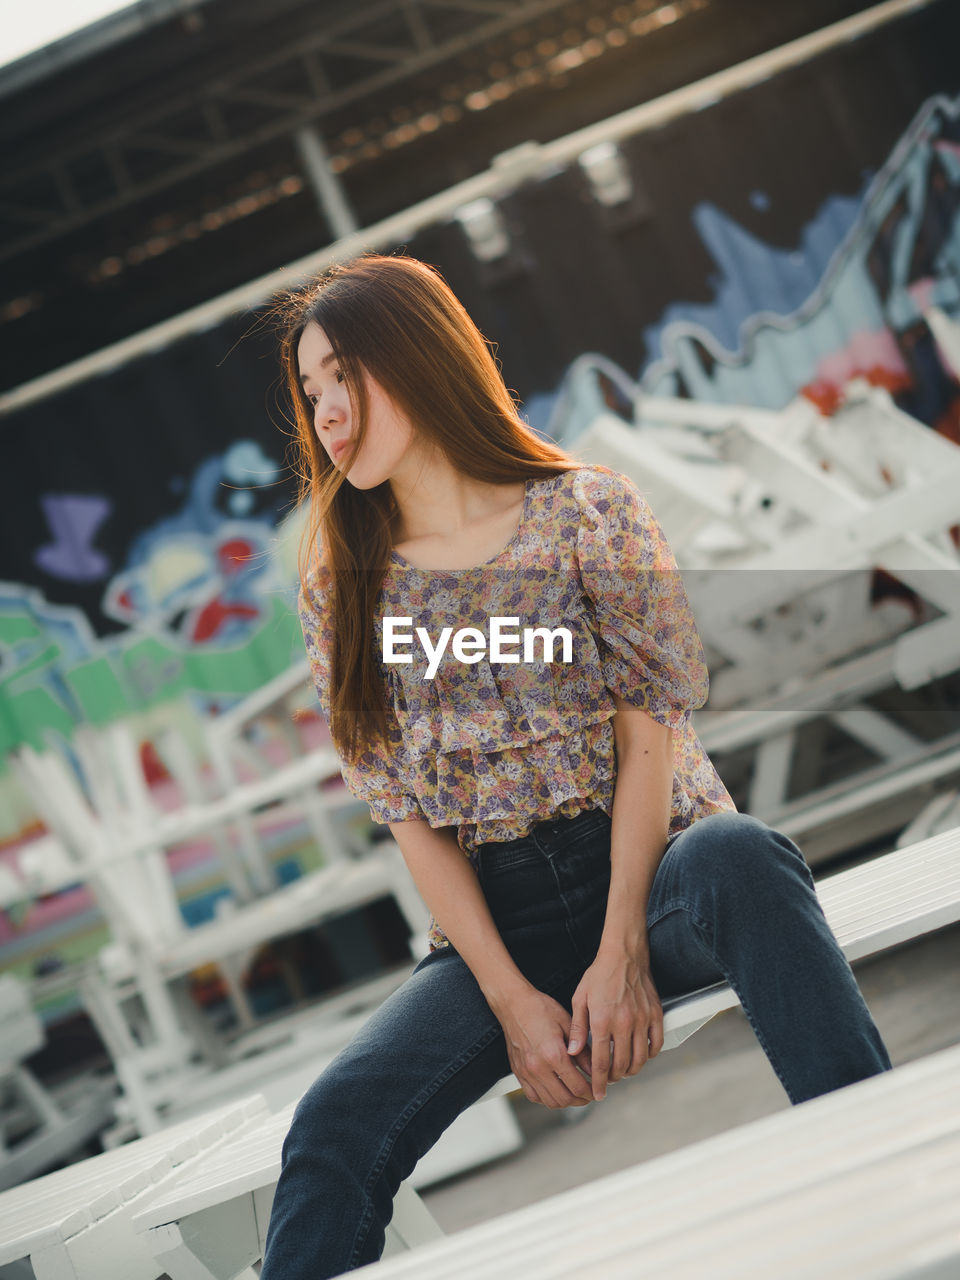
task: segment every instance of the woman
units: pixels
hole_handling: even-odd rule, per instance
[[[738,812],[695,735],[690,713],[707,699],[707,671],[679,574],[656,521],[632,481],[607,467],[582,464],[526,427],[483,338],[437,270],[410,258],[370,254],[336,267],[290,301],[283,356],[311,498],[299,610],[319,696],[350,787],[391,830],[431,915],[430,953],[303,1096],[286,1140],[260,1280],[321,1280],[380,1258],[396,1188],[460,1112],[512,1070],[530,1100],[557,1109],[604,1098],[608,1084],[636,1074],[663,1044],[661,999],[729,980],[793,1103],[890,1068],[889,1059],[845,959],[823,918],[803,856],[791,839]],[[498,662],[485,654],[493,617],[570,633],[570,660],[537,648]],[[447,646],[430,677],[426,645],[467,626],[474,645]],[[388,617],[394,630],[425,639],[386,662],[383,641]]]

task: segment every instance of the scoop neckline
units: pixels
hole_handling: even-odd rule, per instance
[[[491,566],[503,558],[519,540],[525,529],[528,520],[532,489],[535,477],[530,477],[525,481],[524,500],[519,522],[513,535],[506,545],[492,558],[477,565],[466,568],[447,569],[439,568],[422,568],[411,563],[395,550],[391,550],[391,559],[408,569],[416,572],[428,574],[459,574],[468,573]]]

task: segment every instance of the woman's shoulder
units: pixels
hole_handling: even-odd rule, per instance
[[[574,491],[577,496],[593,499],[622,499],[626,494],[637,495],[639,491],[635,482],[623,473],[603,464],[589,462],[577,470],[574,481]]]
[[[332,574],[322,557],[317,558],[301,580],[297,600],[297,611],[302,619],[323,619],[329,611],[332,596]]]
[[[543,496],[564,497],[571,508],[577,509],[580,513],[596,511],[602,514],[612,507],[621,507],[626,501],[635,502],[641,496],[635,483],[627,476],[603,464],[585,462],[538,483],[543,486]]]
[[[634,482],[625,475],[603,464],[577,461],[572,466],[544,477],[537,478],[533,483],[545,493],[549,491],[579,493],[585,489],[595,489],[631,487],[635,488]]]

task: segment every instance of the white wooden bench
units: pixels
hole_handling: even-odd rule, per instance
[[[206,1116],[0,1195],[0,1265],[29,1255],[39,1280],[153,1280],[162,1268],[175,1280],[224,1280],[244,1274],[262,1246],[279,1167],[280,1148],[290,1113],[267,1117],[261,1098],[230,1110],[212,1127]],[[849,958],[856,960],[960,919],[960,829],[955,829],[823,880],[817,887],[829,920]],[[714,1014],[737,1003],[729,988],[719,987],[668,1004],[665,1010],[666,1048],[680,1044]],[[398,1197],[391,1233],[391,1250],[427,1243],[437,1230],[410,1185]],[[490,1092],[495,1096],[518,1086],[514,1077],[507,1077]]]
[[[275,1188],[280,1172],[280,1151],[294,1108],[290,1106],[244,1137],[227,1146],[152,1199],[133,1215],[133,1225],[157,1260],[157,1271],[163,1270],[174,1280],[207,1280],[211,1277],[237,1277],[262,1257]],[[410,1183],[403,1183],[395,1199],[393,1220],[388,1228],[385,1257],[441,1237],[443,1233]]]
[[[263,1242],[280,1165],[280,1148],[288,1123],[289,1110],[214,1159],[196,1164],[188,1178],[171,1185],[134,1215],[135,1229],[146,1233],[172,1280],[231,1280],[249,1266]],[[819,881],[818,893],[831,926],[849,960],[858,960],[960,920],[960,831],[959,827]],[[739,1003],[730,987],[719,984],[713,988],[665,1004],[665,1048],[675,1048],[719,1012]],[[396,1206],[391,1248],[429,1239],[430,1222],[411,1207],[413,1190],[406,1187]],[[488,1097],[520,1087],[511,1075],[492,1089]],[[475,1273],[484,1277],[499,1273],[498,1267]],[[623,1271],[632,1280],[637,1271]]]
[[[901,1277],[947,1280],[960,1272],[960,1049],[960,1044],[835,1092],[478,1225],[355,1273],[383,1280],[422,1280],[423,1276],[456,1275],[459,1280],[484,1280],[503,1275],[545,1280],[576,1276],[634,1280],[640,1275],[670,1276],[670,1280],[811,1280],[894,1280]]]
[[[289,1126],[293,1105],[271,1116],[261,1095],[254,1095],[7,1191],[0,1196],[0,1269],[27,1258],[37,1280],[154,1280],[164,1269],[176,1280],[216,1274],[241,1275],[261,1254],[279,1167],[281,1142]],[[443,1234],[410,1183],[404,1183],[396,1199],[388,1252],[411,1248]],[[148,1209],[153,1219],[161,1218],[175,1188],[176,1204],[188,1206],[180,1222],[164,1223],[145,1235],[140,1220]],[[489,1135],[496,1155],[503,1151],[503,1134]],[[508,1090],[509,1080],[491,1090],[491,1098]],[[204,1269],[208,1250],[213,1250],[212,1270]]]
[[[159,1272],[142,1239],[134,1235],[130,1225],[131,1209],[150,1193],[231,1138],[261,1124],[269,1116],[263,1098],[257,1095],[103,1154],[69,1166],[4,1192],[0,1197],[0,1267],[29,1257],[36,1280],[155,1280]]]

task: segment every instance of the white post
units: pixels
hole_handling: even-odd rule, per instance
[[[358,224],[349,205],[342,185],[330,166],[328,153],[319,132],[312,126],[304,126],[296,131],[295,140],[307,175],[322,212],[330,224],[332,239],[338,240],[358,230]]]

